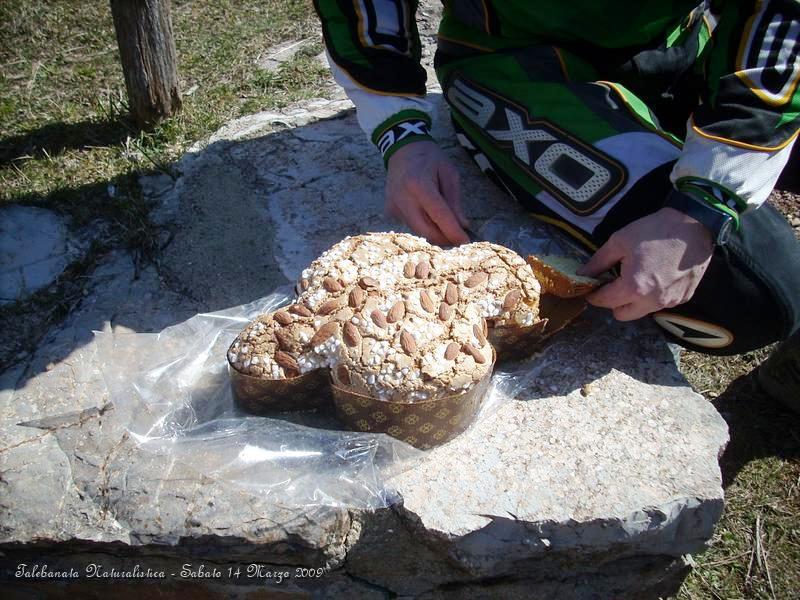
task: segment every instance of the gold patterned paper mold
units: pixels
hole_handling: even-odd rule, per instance
[[[444,251],[411,234],[376,233],[348,237],[325,252],[301,274],[298,299],[291,305],[258,317],[239,334],[227,351],[234,394],[240,406],[262,414],[274,410],[314,408],[331,396],[330,379],[334,379],[334,395],[343,423],[357,430],[383,430],[397,437],[412,437],[414,445],[445,441],[466,428],[482,398],[480,391],[490,378],[496,356],[518,358],[533,350],[540,342],[577,315],[584,305],[580,299],[549,301],[529,264],[521,256],[502,246],[480,241]],[[432,402],[463,403],[459,419],[448,430],[418,431],[413,435],[386,411],[358,411],[358,418],[350,418],[340,399],[347,395],[400,407],[406,417],[422,415],[412,405],[426,406]],[[367,408],[350,403],[352,410]]]
[[[299,410],[308,410],[320,407],[330,402],[330,394],[328,377],[324,371],[315,371],[294,378],[281,380],[267,380],[241,373],[229,367],[233,397],[236,403],[242,410],[256,415],[267,416],[276,412]]]
[[[467,429],[479,412],[488,391],[491,380],[491,371],[481,380],[464,392],[425,401],[410,403],[396,402],[360,395],[342,388],[334,382],[332,386],[333,398],[338,418],[346,427],[358,431],[378,433],[385,433],[423,450],[432,448],[452,440]]]

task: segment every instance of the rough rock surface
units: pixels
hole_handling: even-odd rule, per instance
[[[160,271],[148,266],[137,279],[128,255],[110,255],[92,277],[92,289],[78,310],[25,363],[2,375],[0,530],[4,568],[13,571],[22,559],[83,568],[100,551],[109,567],[134,564],[177,571],[184,562],[222,567],[259,561],[271,567],[325,567],[325,575],[276,584],[276,590],[369,597],[397,594],[428,598],[501,596],[508,597],[658,595],[675,588],[685,571],[682,555],[702,549],[723,506],[717,457],[727,438],[726,425],[710,405],[686,386],[653,326],[621,325],[598,312],[561,336],[540,358],[518,401],[509,402],[452,443],[430,452],[420,464],[389,481],[403,501],[390,508],[373,512],[340,508],[275,506],[264,497],[242,494],[182,463],[141,451],[114,417],[99,370],[91,330],[157,331],[198,311],[251,300],[298,273],[308,259],[347,233],[393,227],[382,215],[380,166],[343,101],[317,101],[290,114],[260,114],[234,123],[181,162],[182,178],[158,196],[162,221],[172,234]],[[454,151],[466,180],[468,210],[478,224],[498,210],[517,210]]]
[[[261,55],[257,58],[255,62],[258,67],[268,72],[277,72],[282,65],[290,62],[296,55],[313,41],[312,37],[299,40],[291,40],[277,45],[268,49]]]
[[[264,113],[232,122],[181,160],[177,182],[161,177],[143,182],[168,241],[158,265],[136,270],[128,254],[110,254],[92,275],[88,294],[76,311],[44,340],[34,355],[0,376],[0,576],[23,592],[52,590],[52,580],[14,577],[20,563],[81,571],[94,562],[104,568],[165,570],[167,581],[123,579],[114,585],[119,594],[141,595],[140,585],[151,583],[161,590],[226,597],[272,593],[271,597],[567,598],[656,597],[673,593],[688,569],[682,555],[703,549],[721,512],[723,495],[717,459],[728,438],[725,423],[709,404],[687,386],[656,329],[645,322],[623,325],[596,311],[560,336],[527,370],[530,375],[517,396],[451,443],[428,453],[419,464],[387,481],[399,498],[392,507],[375,511],[327,507],[281,506],[263,495],[246,494],[202,472],[203,454],[191,465],[141,450],[116,417],[98,366],[103,359],[91,331],[159,331],[196,313],[248,302],[295,278],[309,261],[347,234],[398,227],[382,215],[382,164],[356,123],[347,101],[320,99],[281,113]],[[440,113],[434,131],[461,169],[467,211],[477,225],[501,211],[521,220],[525,216],[478,173],[455,146],[438,96]],[[80,594],[91,581],[59,583],[62,592]],[[219,571],[219,577],[201,577],[199,569]],[[179,576],[186,563],[195,575]]]
[[[63,218],[51,211],[35,207],[13,205],[0,208],[0,304],[13,303],[50,284],[58,277],[69,263],[78,256],[80,244],[73,242],[69,235],[68,227]]]

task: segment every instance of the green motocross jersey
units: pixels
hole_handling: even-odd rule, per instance
[[[494,48],[537,43],[560,45],[594,46],[602,48],[631,48],[641,46],[663,38],[664,34],[688,15],[697,5],[696,0],[671,1],[647,0],[635,3],[578,1],[570,2],[548,0],[537,2],[511,0],[506,2],[447,2],[440,34],[453,39]]]
[[[658,0],[643,0],[634,4],[615,2],[545,0],[534,2],[522,0],[463,0],[444,2],[444,13],[439,33],[440,38],[478,49],[490,50],[541,43],[619,48],[637,47],[660,38],[688,15],[697,4],[695,0],[670,1]],[[333,59],[362,85],[377,92],[424,94],[424,72],[419,66],[420,42],[415,20],[418,1],[315,0],[315,6],[322,22],[326,45]]]
[[[637,2],[540,0],[446,0],[438,35],[439,49],[448,56],[500,53],[511,48],[552,45],[596,64],[605,60],[621,64],[649,51],[668,51],[691,26],[704,23],[696,45],[698,77],[703,80],[697,104],[683,137],[693,155],[680,163],[691,177],[713,181],[749,206],[761,204],[787,159],[800,124],[800,0],[713,0],[699,4],[696,0],[641,0]],[[431,109],[425,98],[426,72],[420,64],[421,46],[416,22],[417,0],[315,0],[334,77],[345,89],[358,110],[359,123],[386,159],[403,143],[428,138]]]

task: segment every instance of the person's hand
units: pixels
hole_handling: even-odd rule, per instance
[[[709,264],[713,251],[713,243],[710,231],[696,220],[674,209],[667,207],[633,222],[613,234],[609,239],[577,273],[581,275],[596,276],[621,263],[621,276],[587,296],[587,301],[593,305],[612,309],[615,318],[622,321],[634,320],[664,308],[670,308],[688,301],[694,293]]]
[[[459,175],[455,167],[435,142],[419,141],[410,143],[396,151],[389,160],[385,196],[385,210],[388,215],[404,222],[416,233],[439,245],[456,245],[469,242],[468,236],[463,229],[469,225],[461,207]]]

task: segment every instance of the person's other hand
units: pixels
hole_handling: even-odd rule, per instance
[[[693,295],[709,264],[714,248],[710,231],[696,220],[674,209],[667,207],[633,222],[613,234],[609,239],[577,273],[581,275],[596,276],[621,263],[620,276],[587,296],[587,301],[593,305],[612,309],[615,318],[622,321],[634,320],[665,308],[670,308],[688,301]]]
[[[389,160],[385,196],[385,210],[388,215],[404,222],[416,233],[439,245],[455,245],[470,242],[464,228],[469,225],[461,207],[459,175],[455,167],[436,143],[427,140],[410,143],[396,151]]]

